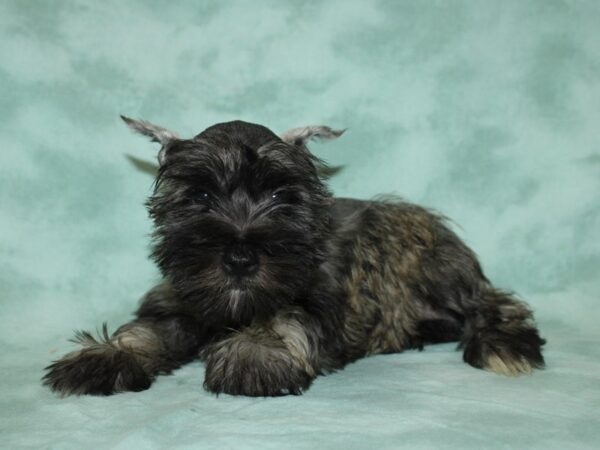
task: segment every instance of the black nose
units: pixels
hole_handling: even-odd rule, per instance
[[[223,257],[223,265],[226,273],[237,276],[247,276],[255,273],[258,269],[258,256],[256,251],[250,247],[241,245],[236,245],[226,251]]]

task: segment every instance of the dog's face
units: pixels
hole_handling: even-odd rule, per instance
[[[322,258],[323,245],[329,231],[329,215],[330,195],[318,175],[314,158],[304,145],[307,137],[288,136],[283,140],[264,127],[243,122],[231,122],[212,126],[191,140],[178,139],[173,133],[162,142],[159,136],[151,135],[163,144],[159,157],[160,165],[154,194],[148,201],[149,211],[156,225],[154,257],[165,275],[190,309],[216,324],[235,325],[248,324],[254,317],[266,317],[288,303],[301,297]],[[150,123],[134,122],[148,128]],[[127,122],[139,132],[139,127]]]

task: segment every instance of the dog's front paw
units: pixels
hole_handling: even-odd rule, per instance
[[[48,372],[43,378],[43,383],[62,395],[79,395],[83,394],[98,395],[110,395],[114,393],[125,391],[141,391],[150,388],[152,380],[132,354],[126,351],[117,349],[107,344],[99,344],[70,353],[46,368]]]
[[[225,393],[235,395],[258,396],[278,396],[290,394],[299,395],[309,387],[315,375],[302,359],[292,355],[282,341],[274,338],[265,339],[264,337],[250,336],[241,333],[233,337],[224,340],[213,345],[205,352],[206,364],[206,372],[204,386],[207,390],[216,393]]]

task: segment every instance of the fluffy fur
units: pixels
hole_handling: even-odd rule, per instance
[[[356,359],[372,354],[398,352],[436,342],[459,341],[465,363],[507,376],[528,373],[543,366],[542,344],[529,308],[511,294],[494,288],[483,274],[476,257],[435,212],[398,200],[365,201],[333,198],[319,174],[324,165],[309,152],[305,144],[312,138],[333,139],[343,133],[320,125],[293,129],[279,137],[263,126],[238,121],[214,125],[192,139],[180,139],[177,134],[144,121],[123,118],[131,128],[161,144],[155,190],[147,205],[155,225],[153,257],[164,275],[164,282],[149,292],[142,301],[134,321],[121,327],[110,337],[105,327],[100,340],[82,331],[75,339],[82,347],[50,365],[43,382],[61,394],[109,394],[147,389],[158,374],[165,374],[198,356],[206,362],[205,388],[212,392],[254,396],[271,396],[302,393],[318,375],[339,369]]]

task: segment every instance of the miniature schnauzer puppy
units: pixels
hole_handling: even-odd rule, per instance
[[[343,133],[321,125],[292,129],[279,136],[263,126],[239,121],[217,124],[188,140],[146,121],[123,118],[129,127],[159,143],[159,172],[147,207],[155,225],[153,256],[165,279],[144,296],[134,319],[109,336],[105,325],[98,339],[87,332],[78,332],[74,340],[82,346],[47,367],[44,383],[61,395],[76,394],[108,395],[120,392],[146,390],[159,374],[166,374],[199,356],[206,364],[204,387],[210,392],[252,396],[273,396],[302,393],[318,375],[334,371],[357,359],[374,354],[398,352],[432,343],[459,341],[464,361],[474,367],[513,376],[545,366],[540,347],[545,343],[536,330],[530,309],[510,293],[494,287],[484,275],[475,255],[434,211],[395,199],[367,201],[332,197],[318,171],[325,164],[308,151],[307,142],[313,138],[332,139]]]

